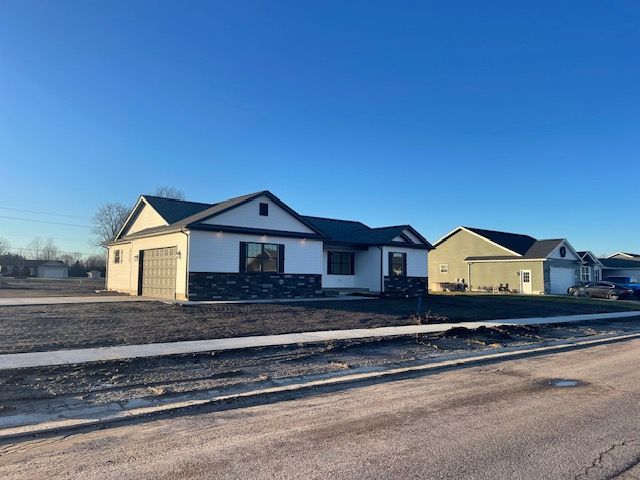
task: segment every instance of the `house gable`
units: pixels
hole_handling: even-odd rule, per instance
[[[116,237],[118,239],[124,236],[133,234],[149,228],[159,227],[168,225],[168,222],[150,205],[141,197],[125,222],[122,228]]]
[[[546,258],[569,260],[578,261],[582,260],[578,254],[568,242],[564,240],[555,248],[551,252]],[[561,254],[561,250],[564,246],[565,252],[564,258]]]
[[[247,228],[303,234],[317,235],[317,233],[291,213],[284,208],[277,202],[267,195],[261,195],[240,205],[217,214],[200,222],[202,225]],[[263,209],[262,213],[268,213],[265,215],[261,215],[261,208]],[[259,204],[267,205],[266,209]]]

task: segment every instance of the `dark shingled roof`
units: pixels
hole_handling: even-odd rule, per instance
[[[640,262],[636,260],[632,260],[616,258],[599,258],[600,262],[607,268],[626,269],[640,269]]]
[[[170,224],[177,222],[182,219],[200,212],[211,207],[211,204],[192,202],[147,195],[143,196],[153,208],[155,210]]]
[[[266,195],[277,204],[310,228],[319,233],[315,237],[322,238],[338,243],[361,245],[369,245],[398,244],[392,240],[408,229],[425,244],[407,243],[407,247],[432,249],[432,246],[420,234],[408,225],[395,226],[378,228],[371,228],[361,222],[306,216],[301,216],[268,191],[261,191],[225,200],[218,203],[210,204],[170,199],[154,196],[144,196],[147,202],[166,220],[169,225],[148,228],[127,236],[124,238],[132,238],[178,230],[182,228],[203,229],[211,229],[210,225],[201,224],[203,221],[219,213],[240,205],[262,195]]]
[[[524,256],[530,248],[536,243],[536,239],[527,235],[515,234],[511,233],[468,227],[463,227],[501,246]]]
[[[489,256],[474,256],[468,257],[464,260],[472,261],[485,260],[507,260],[530,259],[545,259],[558,245],[564,241],[563,239],[549,239],[547,240],[538,240],[534,242],[532,246],[528,249],[524,255],[520,256],[511,255]]]
[[[360,222],[309,216],[303,216],[303,218],[325,234],[332,241],[338,243],[361,245],[380,245],[393,243],[393,239],[402,234],[405,229],[411,229],[410,225],[403,225],[386,227],[372,228]],[[430,249],[431,245],[427,242],[424,246]],[[416,244],[411,243],[407,243],[407,246],[416,246]]]

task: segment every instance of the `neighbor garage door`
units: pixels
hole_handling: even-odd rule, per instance
[[[550,267],[550,293],[555,294],[567,294],[567,289],[575,284],[575,270],[571,268]]]
[[[167,298],[175,298],[176,278],[177,265],[176,258],[177,247],[166,248],[144,250],[142,256],[142,295],[147,296]]]

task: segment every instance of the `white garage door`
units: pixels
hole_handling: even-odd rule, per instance
[[[40,270],[40,275],[38,275],[42,278],[64,278],[66,277],[64,269],[56,268],[47,268],[45,267]]]
[[[575,270],[571,268],[551,267],[550,270],[550,293],[555,294],[567,294],[567,289],[575,284]]]

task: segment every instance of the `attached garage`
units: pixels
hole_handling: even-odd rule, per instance
[[[175,299],[176,295],[177,253],[177,247],[169,247],[156,249],[142,250],[140,253],[140,267],[141,271],[140,280],[140,290],[142,295],[145,296]]]
[[[549,288],[551,294],[567,294],[567,290],[572,286],[575,285],[576,279],[576,268],[554,267],[550,267],[550,283]]]

